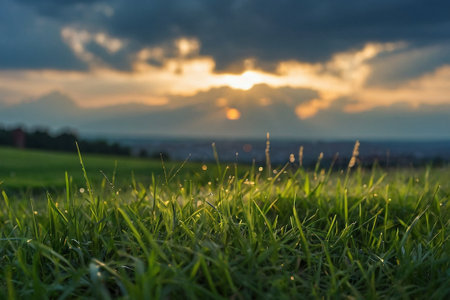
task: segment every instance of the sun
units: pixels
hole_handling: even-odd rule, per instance
[[[239,75],[225,75],[224,78],[224,83],[225,83],[229,86],[235,89],[247,90],[251,89],[254,85],[265,82],[265,78],[264,78],[263,74],[260,73],[255,71],[245,71],[245,72]]]

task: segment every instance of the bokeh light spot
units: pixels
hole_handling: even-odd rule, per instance
[[[234,108],[227,108],[226,113],[226,118],[230,120],[236,120],[240,119],[241,115],[240,111],[238,109]]]

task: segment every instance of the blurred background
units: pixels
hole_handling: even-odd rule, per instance
[[[86,0],[60,1],[0,0],[0,145],[75,152],[74,140],[79,140],[83,152],[153,157],[182,160],[190,156],[192,160],[207,161],[213,159],[210,143],[215,142],[222,160],[247,162],[264,160],[265,136],[270,131],[273,161],[282,164],[303,145],[305,162],[315,161],[321,151],[328,161],[339,151],[341,157],[350,157],[355,140],[361,140],[361,160],[370,165],[375,159],[385,164],[420,164],[426,161],[448,162],[450,158],[450,26],[448,1],[339,1],[258,1],[244,0],[222,1],[192,0],[164,1],[106,1]]]

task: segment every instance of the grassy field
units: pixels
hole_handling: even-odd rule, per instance
[[[186,163],[177,173],[182,164],[168,163],[165,173],[160,162],[131,159],[83,155],[85,174],[76,155],[0,149],[0,189],[4,189],[0,211],[0,298],[77,298],[82,297],[138,299],[171,298],[225,298],[240,299],[347,298],[351,299],[410,298],[448,299],[450,295],[449,195],[450,168],[398,169],[362,169],[357,167],[335,170],[324,169],[319,165],[311,171],[289,165],[270,171],[266,166],[210,165],[204,171],[201,164]]]
[[[39,191],[54,190],[65,188],[65,171],[71,176],[74,184],[79,186],[83,185],[85,181],[77,153],[50,152],[46,151],[26,150],[19,150],[12,148],[4,148],[0,147],[0,177],[1,187],[6,190],[23,191],[32,190]],[[95,184],[101,184],[105,176],[111,180],[114,172],[118,181],[117,185],[124,187],[131,185],[133,174],[137,180],[142,182],[151,180],[152,174],[159,176],[165,172],[162,168],[161,161],[155,160],[132,158],[120,156],[110,156],[94,155],[83,155],[87,172],[91,181]],[[181,175],[193,174],[201,169],[202,164],[189,163],[180,170]],[[179,164],[170,162],[165,163],[167,173],[175,171]]]

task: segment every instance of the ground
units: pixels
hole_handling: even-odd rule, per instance
[[[0,149],[0,175],[3,203],[0,209],[0,290],[3,298],[67,298],[90,297],[136,299],[163,298],[231,298],[235,299],[266,298],[417,298],[444,299],[450,296],[449,194],[450,168],[429,166],[419,169],[346,168],[342,170],[317,167],[311,171],[289,164],[268,172],[268,166],[255,166],[215,164],[182,163],[82,155],[83,166],[77,154],[68,154]]]

